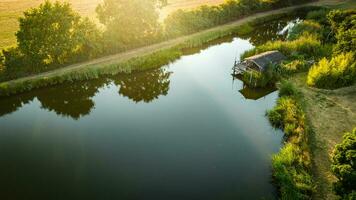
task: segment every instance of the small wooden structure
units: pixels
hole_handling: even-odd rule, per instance
[[[243,62],[235,62],[233,69],[233,75],[238,75],[250,70],[256,70],[254,71],[264,72],[267,70],[268,66],[273,65],[280,64],[283,60],[287,59],[286,58],[283,54],[278,51],[269,51],[250,57],[246,58]]]

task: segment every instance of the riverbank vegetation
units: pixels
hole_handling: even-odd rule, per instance
[[[355,56],[356,48],[356,22],[354,19],[356,15],[356,10],[351,10],[342,12],[340,11],[333,11],[329,13],[327,17],[328,17],[331,28],[330,28],[335,38],[336,42],[333,48],[333,57],[329,58],[322,59],[319,63],[315,64],[309,72],[307,81],[308,85],[320,88],[333,89],[352,85],[355,81],[356,77],[356,61],[355,63],[356,55]]]
[[[266,113],[272,125],[277,128],[281,128],[285,133],[285,146],[281,149],[279,153],[273,156],[272,160],[273,176],[279,189],[281,199],[309,199],[314,190],[314,186],[311,173],[311,158],[308,143],[308,127],[307,129],[305,114],[302,106],[300,92],[289,82],[283,82],[280,87],[279,99],[276,106],[271,110]]]
[[[234,20],[242,18],[255,13],[278,8],[299,4],[301,4],[312,1],[308,0],[293,0],[289,1],[277,0],[270,1],[256,0],[229,0],[224,3],[216,6],[202,6],[198,9],[189,11],[180,10],[168,16],[165,20],[165,28],[168,35],[175,36],[183,35],[192,33],[206,29],[215,26],[229,22]]]
[[[167,40],[179,36],[195,32],[232,21],[258,12],[311,1],[311,0],[285,2],[280,0],[268,1],[257,0],[253,2],[232,0],[217,6],[204,6],[192,11],[179,10],[169,15],[163,24],[159,22],[158,8],[163,7],[167,1],[157,0],[137,0],[129,1],[115,0],[106,0],[97,7],[96,11],[103,28],[92,22],[88,18],[84,18],[74,11],[68,3],[52,2],[47,1],[38,7],[26,11],[19,21],[20,29],[16,34],[18,46],[4,50],[0,56],[1,68],[0,81],[5,81],[36,74],[63,67],[67,65],[121,52]]]
[[[241,26],[228,25],[221,28],[203,32],[190,36],[178,43],[165,48],[162,50],[146,53],[143,52],[144,56],[136,57],[134,55],[126,57],[114,59],[111,58],[106,61],[105,59],[95,62],[89,63],[79,69],[76,67],[65,69],[55,69],[50,73],[40,78],[19,79],[14,81],[0,83],[0,96],[6,96],[31,90],[37,88],[59,84],[61,83],[92,79],[108,75],[113,75],[119,73],[128,73],[146,70],[149,63],[153,64],[148,68],[159,67],[172,61],[180,57],[180,55],[194,53],[212,44],[216,41],[225,37],[233,35],[238,35],[244,37],[249,38],[253,30],[262,24],[291,15],[293,16],[293,12],[288,14],[282,14],[272,15],[262,18],[258,18],[252,21],[239,25]],[[299,12],[304,12],[304,10],[313,10],[318,7],[307,7],[300,10],[297,10],[295,14]],[[154,65],[153,62],[147,62],[148,59],[156,62]],[[6,70],[2,73],[6,74]],[[163,59],[157,57],[163,57]]]
[[[355,58],[354,54],[350,52],[351,53],[342,54],[332,57],[329,61],[326,57],[322,59],[309,70],[307,82],[309,86],[328,89],[333,89],[352,85],[356,79],[356,65]]]
[[[308,74],[303,83],[313,87],[328,89],[334,89],[352,85],[356,82],[355,53],[355,40],[356,36],[355,27],[355,19],[356,14],[355,10],[350,10],[344,11],[338,10],[322,9],[318,11],[312,11],[307,15],[307,19],[294,26],[289,32],[287,40],[281,40],[268,42],[244,53],[241,58],[245,58],[251,56],[267,51],[274,50],[278,50],[289,58],[280,65],[275,67],[279,77],[284,78],[290,78],[294,76],[298,73]],[[277,155],[273,156],[272,162],[273,170],[273,175],[279,188],[280,194],[282,199],[310,199],[316,187],[324,192],[328,192],[320,178],[315,179],[319,182],[313,181],[313,175],[320,173],[312,169],[312,164],[309,139],[312,133],[307,125],[308,121],[306,117],[304,99],[291,83],[282,82],[280,85],[280,97],[275,108],[267,113],[272,125],[282,129],[285,133],[286,141],[285,145]],[[337,193],[342,196],[347,195],[347,192],[340,192],[338,188]],[[349,172],[344,173],[355,174],[355,169],[351,167]],[[351,146],[349,152],[355,152],[355,146]],[[349,109],[349,107],[340,107],[343,109]],[[335,174],[341,180],[340,174]],[[335,185],[342,185],[340,181]],[[341,124],[333,124],[337,127]],[[319,168],[319,164],[313,164]],[[338,169],[334,167],[334,172]],[[354,195],[351,190],[351,196]],[[356,121],[353,122],[355,126]]]

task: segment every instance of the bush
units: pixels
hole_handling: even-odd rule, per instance
[[[295,25],[288,33],[287,39],[290,40],[294,40],[298,38],[304,34],[305,33],[314,34],[318,36],[320,39],[321,35],[322,28],[320,24],[316,22],[308,20],[304,21]]]
[[[283,118],[282,114],[284,114],[278,109],[273,109],[267,112],[267,113],[269,120],[274,127],[282,127],[283,123],[281,122],[283,122]]]
[[[267,86],[268,85],[272,85],[276,83],[279,78],[279,74],[275,71],[276,67],[271,65],[264,71],[262,72],[251,70],[247,72],[243,73],[242,79],[244,83],[248,86],[252,88],[262,88]]]
[[[281,73],[285,75],[289,75],[294,73],[303,72],[308,70],[311,64],[306,61],[302,59],[297,59],[290,62],[280,64],[280,69]]]
[[[343,199],[355,199],[356,195],[356,184],[355,186],[356,180],[356,127],[353,131],[344,134],[343,140],[341,144],[337,144],[332,155],[332,171],[338,180],[334,185],[334,188],[337,194],[343,197]]]
[[[287,81],[282,81],[280,86],[279,89],[279,97],[288,96],[298,96],[299,94],[299,93],[296,87],[291,82]]]
[[[3,61],[2,71],[0,74],[0,81],[5,81],[11,79],[19,77],[17,76],[22,76],[29,73],[34,72],[32,71],[37,69],[35,68],[33,69],[28,66],[28,61],[18,48],[13,47],[2,51],[3,55]]]
[[[330,9],[324,8],[321,9],[312,11],[307,14],[306,19],[315,21],[323,25],[328,25],[328,23],[327,16],[330,11]]]
[[[193,10],[179,10],[173,13],[166,18],[164,22],[166,32],[170,36],[175,36],[187,34],[195,32],[209,28],[217,25],[226,23],[246,16],[252,14],[266,10],[270,9],[283,7],[291,5],[299,4],[312,1],[310,0],[288,0],[290,1],[280,0],[228,0],[224,3],[217,6],[202,6],[197,9]]]
[[[310,86],[327,89],[334,89],[342,87],[348,86],[354,83],[356,78],[356,66],[355,57],[354,53],[347,53],[345,54],[341,54],[337,56],[332,58],[330,61],[325,58],[321,60],[311,68],[308,74],[307,83]]]
[[[249,71],[244,73],[242,79],[245,84],[250,87],[254,88],[258,88],[267,86],[270,83],[270,79],[263,73],[256,71]]]
[[[355,52],[356,50],[356,9],[351,9],[353,10],[343,11],[338,10],[332,11],[328,14],[328,19],[331,25],[333,31],[336,36],[337,42],[335,46],[334,53],[336,55],[341,53],[350,52]]]
[[[280,199],[310,199],[314,188],[310,170],[310,157],[307,142],[306,128],[304,112],[299,104],[295,94],[297,93],[288,83],[284,83],[282,87],[289,88],[288,92],[282,91],[283,94],[278,101],[276,106],[271,110],[267,112],[268,117],[271,123],[275,127],[280,128],[284,131],[287,142],[280,152],[272,157],[273,176],[279,188],[280,194]]]
[[[310,195],[313,188],[312,177],[300,162],[299,160],[300,158],[299,154],[302,153],[299,147],[293,144],[289,143],[282,148],[278,154],[272,157],[272,165],[274,177],[276,181],[278,181],[281,199],[287,199],[285,200],[296,199],[310,199]]]
[[[278,50],[285,55],[291,58],[316,58],[323,57],[325,53],[324,54],[323,47],[320,41],[316,35],[306,33],[297,39],[292,41],[285,41],[277,40],[279,41],[268,42],[265,44],[257,47],[251,50],[245,52],[241,57],[241,59],[265,52],[267,51]]]
[[[272,125],[278,128],[282,128],[283,129],[288,126],[292,126],[296,127],[300,126],[304,126],[304,116],[301,109],[293,98],[285,96],[286,97],[281,97],[278,101],[276,107],[270,111],[267,112],[268,117],[271,119]],[[287,136],[293,132],[286,132]],[[280,119],[280,121],[276,121],[276,119]],[[280,115],[282,117],[277,117]],[[278,113],[279,115],[276,114]]]

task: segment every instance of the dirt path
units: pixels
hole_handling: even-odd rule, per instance
[[[225,28],[237,26],[253,20],[257,18],[261,18],[270,15],[284,13],[292,10],[298,8],[314,5],[335,5],[341,2],[337,0],[328,0],[326,1],[322,1],[301,5],[284,8],[260,13],[247,17],[225,25],[215,27],[210,29],[186,36],[181,37],[152,45],[135,49],[109,56],[104,57],[90,61],[80,63],[71,65],[58,69],[47,72],[42,73],[35,75],[17,79],[1,83],[10,84],[15,84],[27,81],[30,81],[48,77],[56,76],[65,74],[91,66],[95,65],[96,68],[100,68],[107,65],[112,64],[116,64],[130,59],[136,57],[147,55],[155,52],[159,50],[167,49],[175,46],[189,39],[202,34],[223,29]]]

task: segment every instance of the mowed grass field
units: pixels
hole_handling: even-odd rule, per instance
[[[23,11],[33,7],[36,7],[45,1],[43,0],[0,0],[0,25],[1,29],[0,34],[0,50],[4,48],[12,46],[16,44],[16,39],[14,35],[18,28],[18,17],[22,15]],[[178,9],[191,9],[199,6],[204,4],[211,5],[215,5],[224,2],[224,0],[168,0],[168,6],[164,8],[161,12],[161,18],[165,17],[170,13]],[[95,9],[98,4],[104,0],[58,0],[62,2],[67,2],[71,3],[74,9],[84,16],[87,16],[95,20]]]

